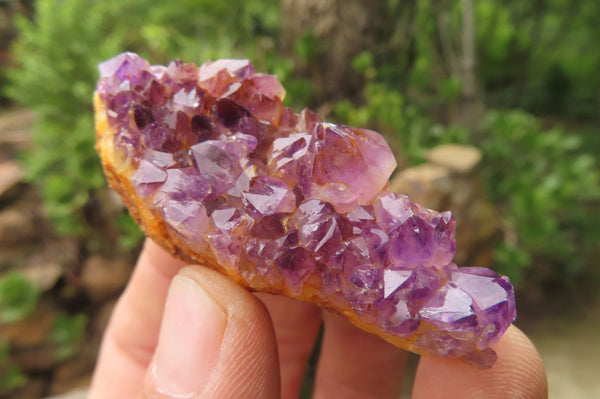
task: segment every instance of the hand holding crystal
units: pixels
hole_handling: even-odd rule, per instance
[[[91,389],[89,399],[128,398],[262,398],[297,398],[305,368],[322,322],[324,322],[324,332],[312,398],[376,399],[399,398],[408,353],[350,325],[348,321],[312,305],[283,297],[263,294],[258,298],[216,272],[202,267],[186,267],[152,242],[147,241],[131,281],[116,307],[106,333]],[[484,370],[476,369],[457,360],[432,357],[422,357],[415,377],[412,398],[465,398],[547,398],[546,378],[540,358],[530,341],[514,326],[509,328],[500,341],[492,347],[499,356],[493,367]]]
[[[197,66],[175,61],[166,66],[153,66],[133,53],[124,53],[100,65],[100,78],[95,97],[97,146],[110,184],[120,194],[133,216],[150,238],[177,258],[212,268],[184,267],[149,241],[130,284],[118,306],[106,336],[92,391],[92,398],[131,397],[140,392],[143,398],[297,398],[306,365],[322,322],[324,331],[314,390],[315,398],[398,398],[407,351],[449,358],[423,358],[414,385],[414,397],[543,397],[546,389],[543,368],[531,343],[511,325],[516,315],[513,287],[507,279],[484,267],[459,268],[452,261],[455,253],[454,220],[450,212],[436,212],[415,204],[406,196],[386,191],[388,178],[396,165],[392,152],[380,135],[373,131],[325,122],[309,110],[296,113],[282,104],[285,91],[275,76],[256,73],[248,60],[221,60]],[[288,296],[254,295],[244,289]]]

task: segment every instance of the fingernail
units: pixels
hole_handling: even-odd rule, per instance
[[[203,288],[190,278],[179,275],[173,279],[166,302],[158,343],[153,362],[152,370],[155,388],[159,392],[168,396],[177,397],[189,397],[201,391],[218,359],[222,338],[226,327],[227,317],[225,312]]]

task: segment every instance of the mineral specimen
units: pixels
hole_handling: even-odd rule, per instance
[[[497,341],[515,318],[514,292],[507,278],[481,267],[458,268],[452,261],[455,251],[455,222],[450,212],[438,213],[415,204],[406,196],[386,191],[387,182],[397,163],[383,138],[373,131],[328,123],[306,108],[299,115],[281,104],[286,92],[275,76],[256,73],[249,60],[221,60],[197,66],[177,60],[165,66],[153,66],[135,54],[125,53],[101,64],[95,100],[98,146],[110,184],[123,196],[132,214],[150,237],[184,260],[211,266],[251,289],[277,293],[319,304],[345,316],[358,326],[376,334],[398,346],[419,353],[459,358],[481,367],[492,366],[496,356],[490,345]]]

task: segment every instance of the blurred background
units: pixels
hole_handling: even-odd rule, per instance
[[[276,74],[287,89],[286,103],[298,111],[307,105],[331,121],[375,129],[385,135],[400,163],[390,187],[433,209],[453,211],[457,220],[458,245],[457,262],[463,265],[485,265],[509,276],[517,288],[519,316],[516,324],[533,338],[547,366],[552,397],[587,398],[600,396],[597,372],[600,362],[599,240],[600,170],[600,9],[597,0],[279,0],[181,0],[173,3],[144,0],[0,0],[0,398],[39,398],[85,387],[89,382],[101,336],[114,303],[126,283],[143,236],[119,200],[108,190],[94,146],[92,102],[98,63],[128,49],[160,65],[176,58],[198,63],[217,58],[249,58],[258,70]],[[310,393],[311,367],[307,368],[305,391]]]

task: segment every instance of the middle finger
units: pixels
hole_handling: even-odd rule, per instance
[[[359,329],[340,316],[328,312],[324,314],[325,324],[325,330],[317,372],[313,399],[339,398],[352,399],[395,399],[399,397],[406,364],[407,352],[391,345],[380,338]]]
[[[268,309],[274,324],[279,353],[282,399],[294,399],[298,398],[305,369],[321,325],[322,315],[321,310],[313,304],[302,302],[281,296],[266,294],[255,294],[261,299]]]

